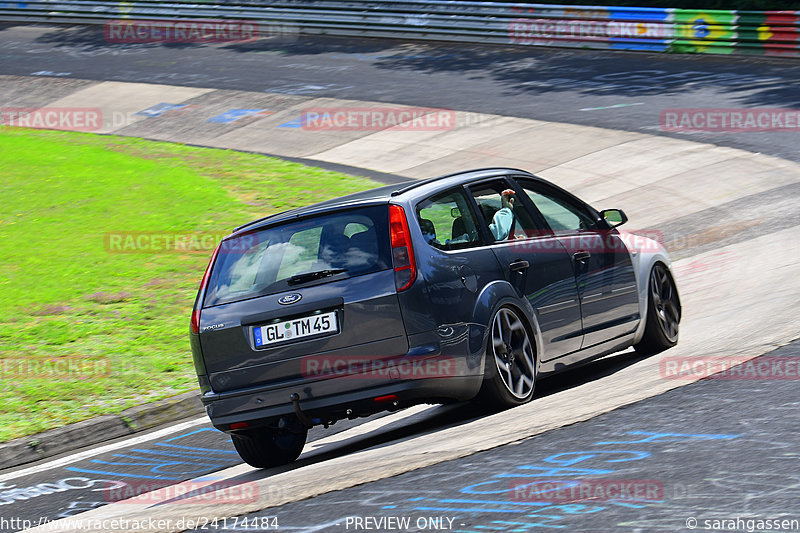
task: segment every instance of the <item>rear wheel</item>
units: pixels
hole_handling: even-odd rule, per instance
[[[640,342],[634,346],[636,351],[646,355],[658,353],[676,345],[678,341],[679,329],[679,324],[681,317],[681,306],[674,281],[666,267],[658,262],[651,271],[648,287],[648,306],[644,334]]]
[[[307,437],[307,429],[298,429],[293,431],[265,428],[242,433],[232,434],[231,438],[235,448],[244,462],[256,468],[266,468],[284,465],[293,462],[301,453]]]
[[[491,323],[485,363],[484,380],[478,399],[480,403],[488,403],[498,407],[509,407],[526,403],[532,399],[536,376],[536,362],[534,346],[528,329],[516,311],[508,307],[502,307],[495,314]]]

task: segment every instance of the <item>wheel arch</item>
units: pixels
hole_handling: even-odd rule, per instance
[[[519,314],[532,337],[534,342],[535,360],[537,375],[541,364],[543,347],[541,331],[533,308],[527,300],[521,297],[513,286],[506,281],[496,281],[486,285],[477,298],[472,317],[473,324],[483,328],[482,335],[470,335],[471,342],[480,342],[480,346],[470,346],[470,350],[474,353],[479,351],[481,355],[481,371],[485,368],[488,343],[488,337],[490,333],[491,321],[495,314],[501,307],[508,306],[514,308]]]

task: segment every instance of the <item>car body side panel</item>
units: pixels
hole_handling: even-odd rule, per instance
[[[649,300],[648,296],[650,272],[656,263],[662,263],[667,267],[679,292],[672,265],[667,252],[663,245],[655,240],[632,234],[624,231],[620,231],[621,237],[631,253],[637,284],[640,320],[633,337],[633,344],[639,342],[644,334]]]
[[[530,327],[536,350],[537,366],[541,364],[543,341],[542,333],[533,308],[527,299],[520,298],[516,290],[508,281],[499,280],[487,284],[479,294],[473,312],[473,322],[476,330],[482,330],[482,335],[472,334],[473,344],[472,349],[480,349],[485,356],[487,350],[490,331],[488,327],[497,309],[503,305],[511,305],[522,311]]]
[[[583,252],[590,254],[587,260],[575,262],[583,322],[583,342],[581,348],[587,348],[631,332],[635,329],[639,318],[636,289],[636,280],[629,252],[619,238],[614,230],[610,231],[589,231],[576,235],[558,236],[559,241],[563,243],[571,255]]]
[[[582,341],[582,319],[577,285],[571,258],[557,239],[549,236],[543,236],[530,239],[506,241],[493,245],[492,249],[501,264],[506,266],[503,270],[505,278],[516,289],[517,297],[527,301],[534,310],[536,319],[542,331],[542,359],[547,360],[562,356],[580,349]],[[516,271],[511,271],[509,264],[523,260],[529,263],[529,267]]]

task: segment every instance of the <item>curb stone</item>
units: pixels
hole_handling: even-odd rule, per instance
[[[199,391],[194,390],[154,402],[131,407],[115,415],[104,415],[36,434],[18,438],[0,444],[0,464],[4,470],[78,449],[136,433],[187,417],[200,415],[205,412],[200,399]]]

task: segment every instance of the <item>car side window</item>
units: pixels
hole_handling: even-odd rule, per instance
[[[416,208],[417,219],[426,242],[439,249],[455,249],[473,246],[480,243],[480,236],[474,216],[462,189],[454,189],[433,196],[420,202]]]
[[[557,233],[567,233],[598,229],[596,219],[580,205],[538,184],[519,180],[519,184],[541,214],[551,229]]]
[[[502,180],[481,184],[470,190],[482,214],[485,225],[496,242],[526,238],[537,234],[537,229],[529,212],[517,197],[516,191],[510,189],[508,183]]]

